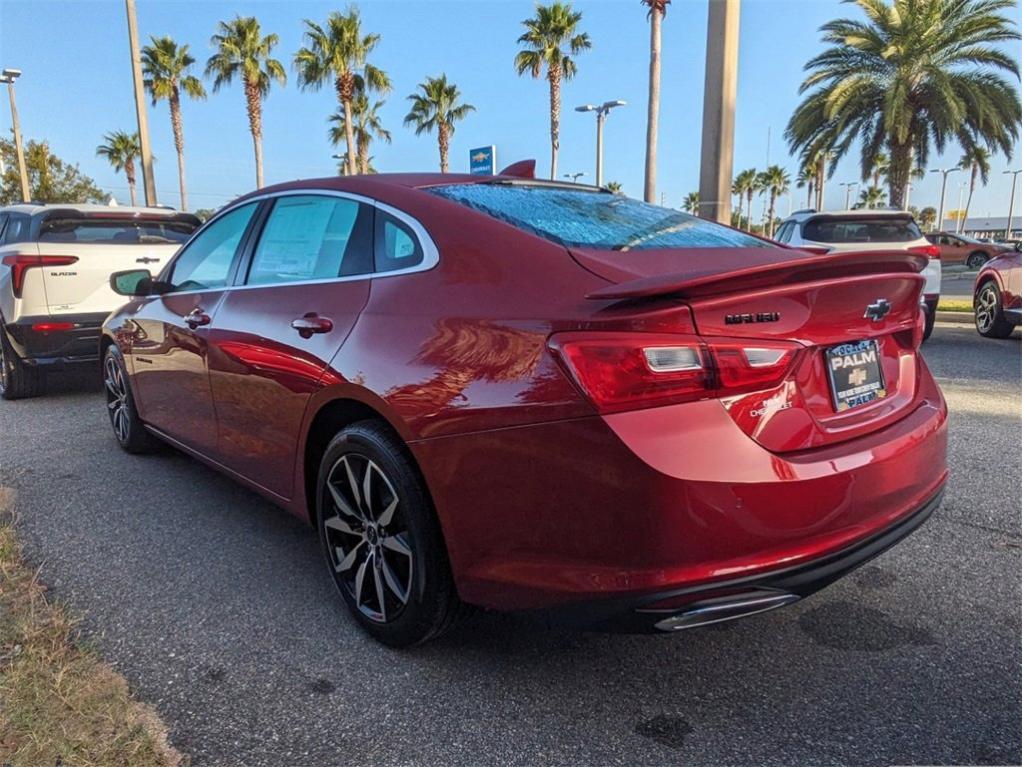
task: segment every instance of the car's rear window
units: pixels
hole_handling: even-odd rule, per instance
[[[183,220],[107,219],[91,216],[87,218],[61,216],[47,218],[40,223],[39,242],[67,242],[126,244],[180,244],[187,240],[198,225],[198,221]]]
[[[804,224],[802,236],[804,240],[827,243],[875,243],[908,242],[921,238],[922,234],[912,217],[894,217],[886,216],[873,218],[820,218],[812,219]]]
[[[446,185],[429,189],[434,194],[463,204],[507,223],[563,245],[623,251],[658,248],[739,247],[770,247],[769,243],[723,226],[678,211],[649,204],[619,195],[604,192],[566,189],[562,187],[499,183]]]

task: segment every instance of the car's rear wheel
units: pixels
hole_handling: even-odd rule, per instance
[[[358,623],[377,640],[392,646],[407,646],[431,639],[448,629],[462,611],[453,582],[441,531],[423,482],[402,445],[382,424],[365,420],[342,429],[328,445],[320,466],[317,487],[317,515],[320,538],[328,567],[341,594]]]
[[[977,251],[969,255],[966,262],[967,267],[971,269],[978,270],[985,264],[988,259],[988,255],[981,251]]]
[[[8,341],[4,330],[0,326],[0,397],[7,400],[12,400],[33,397],[41,393],[42,387],[41,373],[37,368],[25,364],[19,357]]]
[[[975,323],[978,332],[984,337],[1004,339],[1010,336],[1014,329],[1014,325],[1006,320],[1002,310],[1000,293],[996,284],[993,280],[988,280],[980,288],[975,295],[974,301]]]
[[[115,437],[122,449],[130,453],[149,453],[159,448],[159,442],[146,429],[138,414],[135,404],[122,354],[116,346],[111,345],[104,354],[103,366],[104,388],[108,412]]]

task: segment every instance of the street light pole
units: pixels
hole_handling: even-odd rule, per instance
[[[959,197],[956,220],[956,234],[961,234],[964,230],[964,226],[965,222],[963,216],[963,202],[964,190],[966,185],[964,181],[960,183]]]
[[[1008,216],[1005,233],[1005,238],[1010,240],[1012,229],[1012,221],[1016,182],[1019,174],[1022,173],[1022,169],[1017,170],[1005,170],[1004,174],[1011,174],[1013,177],[1009,202]]]
[[[585,172],[577,172],[575,173],[565,173],[563,178],[570,179],[573,183],[577,183],[579,178],[585,176]]]
[[[610,110],[617,107],[626,105],[626,101],[621,100],[606,101],[600,105],[587,104],[577,107],[575,111],[580,112],[586,112],[595,111],[597,123],[596,150],[596,186],[602,187],[602,183],[603,175],[602,171],[603,153],[603,128],[606,117]]]
[[[845,204],[844,209],[849,211],[850,202],[850,198],[851,192],[853,187],[857,186],[859,182],[842,182],[838,185],[845,187],[846,194],[845,199]]]
[[[144,87],[139,48],[135,0],[125,0],[126,7],[135,101],[143,176],[144,192],[146,205],[151,207],[157,205],[157,200],[147,119],[144,97]]]
[[[740,9],[740,0],[713,0],[709,3],[702,125],[699,194],[700,203],[699,216],[725,224],[730,224],[730,204],[733,167],[735,117]]]
[[[22,200],[26,203],[30,201],[30,192],[22,139],[15,97],[14,82],[21,74],[21,69],[4,68],[0,82],[6,83],[8,90],[17,160],[19,171]]]
[[[942,173],[942,179],[940,199],[937,223],[938,231],[943,229],[943,218],[945,199],[947,177],[950,173],[962,170],[959,167],[944,169],[932,169],[930,173]]]

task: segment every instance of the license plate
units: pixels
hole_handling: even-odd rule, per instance
[[[875,339],[846,343],[826,350],[826,360],[835,410],[840,412],[878,400],[887,395],[880,359],[879,347]]]

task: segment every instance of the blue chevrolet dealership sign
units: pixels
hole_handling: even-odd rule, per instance
[[[476,175],[494,175],[496,172],[495,161],[496,163],[496,147],[493,145],[470,150],[470,173]]]

